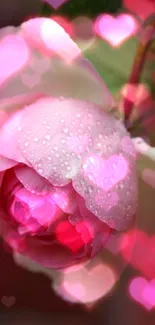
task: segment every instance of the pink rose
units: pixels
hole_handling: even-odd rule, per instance
[[[136,212],[137,202],[136,155],[131,139],[123,125],[107,111],[113,104],[112,97],[101,79],[88,61],[83,58],[78,47],[58,24],[47,18],[36,18],[22,24],[19,30],[9,27],[1,31],[0,54],[0,60],[2,68],[0,72],[0,101],[1,109],[7,114],[2,114],[0,133],[0,192],[1,197],[0,206],[1,211],[0,220],[1,235],[8,244],[16,251],[28,257],[46,267],[59,269],[83,262],[93,257],[101,251],[113,231],[121,231],[130,225]],[[32,83],[33,73],[37,75],[36,82]]]

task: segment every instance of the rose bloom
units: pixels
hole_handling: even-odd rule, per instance
[[[89,260],[101,251],[105,244],[113,233],[124,230],[132,224],[137,207],[136,153],[130,137],[122,123],[109,112],[113,105],[113,100],[108,90],[102,80],[89,62],[82,57],[80,49],[57,23],[48,18],[36,18],[23,23],[19,28],[9,27],[2,29],[0,35],[0,61],[1,65],[0,76],[0,104],[1,110],[0,121],[1,125],[0,132],[0,225],[1,235],[4,239],[14,250],[46,267],[55,269],[64,268]]]

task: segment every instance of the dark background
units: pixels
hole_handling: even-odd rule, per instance
[[[83,15],[89,16],[89,17],[93,18],[99,14],[105,12],[115,13],[116,12],[121,8],[122,4],[122,0],[73,0],[67,2],[61,6],[56,10],[56,14],[58,15],[62,15],[70,18],[74,18]],[[51,6],[46,3],[43,6],[43,12],[46,16],[47,15],[55,13],[55,10],[51,8]]]

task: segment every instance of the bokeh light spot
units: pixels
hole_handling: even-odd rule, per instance
[[[112,46],[116,47],[120,46],[123,42],[136,33],[138,28],[138,24],[134,18],[131,15],[127,14],[121,14],[116,17],[111,16],[107,14],[103,14],[103,15],[98,16],[94,24],[94,28],[96,33],[105,40]]]
[[[18,73],[22,68],[23,70],[28,61],[30,56],[29,50],[27,45],[25,41],[20,36],[10,35],[2,39],[0,43],[0,67],[1,65],[0,72],[0,84],[1,84],[14,74]]]
[[[54,290],[59,294],[66,300],[72,302],[79,302],[83,304],[92,303],[96,302],[107,294],[112,288],[115,283],[117,278],[116,274],[112,268],[104,263],[100,258],[97,258],[95,264],[91,267],[87,267],[87,265],[81,269],[76,272],[72,272],[64,273],[62,271],[62,276],[63,278],[61,283],[54,284]]]
[[[87,177],[94,183],[99,187],[103,188],[105,190],[109,190],[114,187],[117,183],[124,179],[128,172],[128,167],[127,162],[123,156],[119,155],[114,155],[109,158],[109,159],[105,160],[102,158],[96,155],[92,156],[90,156],[86,158],[84,163],[83,165],[83,169],[86,176]]]

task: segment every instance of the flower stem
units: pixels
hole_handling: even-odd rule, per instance
[[[130,88],[131,85],[138,85],[140,81],[141,76],[145,62],[146,57],[149,49],[153,41],[153,39],[155,35],[155,17],[153,17],[153,18],[144,28],[142,34],[137,50],[132,69],[129,79],[128,83]],[[123,100],[124,116],[124,122],[127,127],[128,127],[129,121],[130,116],[134,106],[134,97],[133,100],[129,97],[129,89]]]

